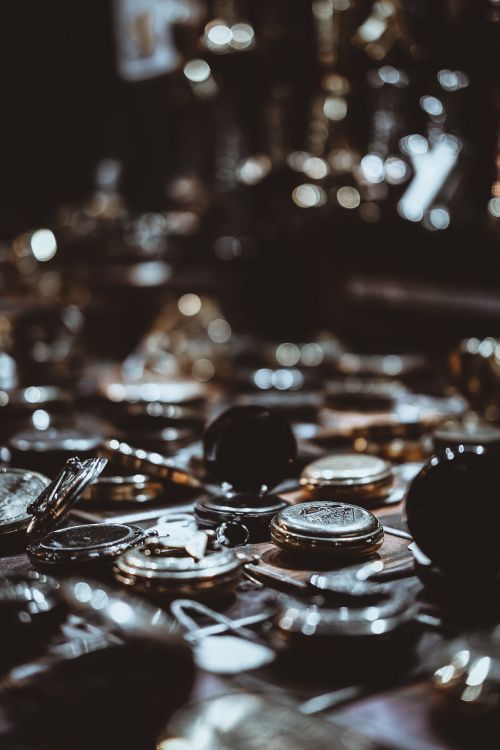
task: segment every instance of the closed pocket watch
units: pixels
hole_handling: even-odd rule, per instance
[[[300,483],[312,498],[323,499],[336,499],[368,506],[382,504],[389,495],[394,483],[394,472],[390,462],[369,454],[345,453],[323,456],[309,464],[302,472],[300,479]]]
[[[161,536],[159,540],[144,544],[128,551],[117,560],[114,568],[115,578],[121,583],[132,588],[139,593],[161,600],[180,598],[207,599],[219,599],[231,594],[236,588],[241,578],[241,562],[233,550],[216,548],[197,560],[183,549],[172,547],[170,540],[163,546]]]
[[[369,511],[359,506],[338,502],[313,501],[298,504],[287,508],[276,515],[271,522],[271,539],[285,554],[306,560],[311,563],[318,562],[334,561],[339,559],[363,557],[375,553],[383,542],[384,532],[379,520]]]
[[[408,590],[398,589],[381,596],[379,601],[356,605],[330,607],[302,602],[282,594],[270,634],[272,644],[284,652],[293,653],[294,658],[303,658],[316,669],[321,669],[321,659],[328,657],[335,657],[336,670],[353,678],[365,677],[369,679],[380,680],[380,672],[373,673],[373,666],[377,665],[387,671],[397,669],[413,659],[413,646],[418,630],[416,621],[417,607],[414,598]],[[394,652],[400,652],[401,658],[394,659]],[[327,668],[331,669],[331,662],[329,658]]]

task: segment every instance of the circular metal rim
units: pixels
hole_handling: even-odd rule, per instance
[[[205,581],[211,581],[241,568],[241,562],[234,553],[225,548],[223,551],[209,555],[203,559],[224,555],[223,562],[214,561],[213,566],[199,569],[194,568],[178,569],[159,568],[152,565],[153,558],[144,556],[144,560],[139,559],[135,561],[127,554],[122,555],[116,564],[116,568],[125,575],[146,581],[184,581],[188,580]],[[162,561],[167,562],[169,558],[154,558],[155,562]],[[190,559],[186,554],[186,559]],[[144,565],[139,564],[144,561]],[[146,562],[150,562],[149,567]]]
[[[319,487],[323,488],[342,489],[343,491],[368,493],[392,483],[394,479],[394,469],[391,463],[384,459],[373,457],[385,465],[383,469],[376,473],[362,478],[331,478],[325,479],[321,477],[308,476],[308,469],[321,461],[325,461],[326,456],[311,462],[302,472],[298,483],[307,488],[315,489]],[[342,456],[347,457],[355,457],[359,459],[362,454],[351,453],[347,454],[338,454],[339,458]]]
[[[26,511],[26,516],[18,516],[5,524],[0,524],[0,536],[9,535],[22,531],[25,531],[29,526],[33,516]],[[6,467],[0,467],[0,474],[13,473],[34,476],[41,480],[45,486],[42,490],[47,488],[51,483],[51,479],[39,472],[28,470],[30,469],[22,469]],[[30,501],[29,506],[32,501]]]
[[[207,523],[219,525],[222,522],[236,519],[240,521],[249,520],[259,522],[270,522],[275,515],[290,505],[287,501],[275,495],[268,495],[277,501],[272,505],[266,506],[259,508],[252,508],[252,506],[242,507],[231,507],[230,503],[229,505],[211,506],[209,503],[224,496],[218,496],[214,498],[208,498],[197,500],[194,507],[195,517],[203,523]]]
[[[99,455],[111,460],[118,460],[123,468],[131,471],[131,473],[145,474],[153,478],[166,480],[175,484],[200,488],[201,483],[189,470],[175,465],[173,460],[158,453],[135,448],[124,442],[114,439],[103,442],[99,449]]]
[[[337,557],[354,555],[365,556],[375,553],[380,549],[384,539],[384,532],[381,527],[371,534],[359,537],[355,539],[313,538],[295,533],[285,532],[278,530],[271,523],[271,541],[286,552],[295,552],[303,554],[311,554],[324,556]]]
[[[30,506],[31,519],[27,528],[27,534],[35,542],[40,540],[59,525],[91,481],[101,474],[107,464],[107,460],[103,458],[90,458],[83,461],[79,459],[70,459],[60,473],[51,484],[55,484],[64,475],[64,471],[71,467],[78,461],[78,467],[74,467],[75,473],[70,486],[66,488],[62,496],[55,495],[49,504],[47,497],[40,500],[41,494]],[[51,485],[48,485],[43,495]]]
[[[53,534],[57,534],[60,530],[56,529],[40,541],[28,546],[27,553],[31,561],[37,565],[50,566],[59,566],[86,564],[95,566],[113,563],[118,557],[134,547],[142,543],[147,536],[147,532],[138,527],[125,524],[110,524],[127,530],[128,534],[122,540],[90,546],[86,548],[75,548],[51,549],[44,546],[45,540]],[[82,524],[71,528],[87,528],[91,526],[100,526],[104,524]]]
[[[381,524],[379,520],[374,514],[358,505],[334,500],[317,500],[299,503],[290,506],[274,516],[270,526],[286,533],[290,533],[312,539],[356,539],[371,535],[381,528]],[[297,509],[307,511],[318,510],[335,507],[337,506],[365,516],[367,524],[362,530],[341,531],[332,533],[326,530],[328,524],[313,526],[310,533],[305,529],[294,523],[293,511]]]
[[[169,598],[189,597],[206,598],[218,598],[233,593],[241,579],[241,567],[235,568],[223,575],[209,579],[178,579],[162,580],[147,578],[130,574],[116,564],[113,569],[115,579],[120,583],[146,596],[157,596]]]
[[[312,554],[319,554],[323,556],[338,556],[355,554],[366,555],[376,552],[382,544],[384,539],[384,531],[379,519],[364,508],[364,512],[370,515],[371,526],[362,532],[341,533],[333,535],[319,529],[317,534],[310,533],[283,526],[283,519],[282,514],[277,514],[272,520],[270,526],[271,541],[285,551],[289,551]],[[328,501],[319,501],[305,504],[298,504],[303,506],[328,505]],[[351,507],[359,512],[360,506],[336,502],[335,504]]]

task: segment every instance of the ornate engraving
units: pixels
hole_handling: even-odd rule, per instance
[[[299,509],[299,515],[305,519],[310,523],[317,525],[340,525],[344,526],[353,524],[356,520],[355,508],[343,505],[325,504],[324,505],[316,506],[312,508],[305,508]]]

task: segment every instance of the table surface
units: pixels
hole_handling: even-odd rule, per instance
[[[472,739],[449,723],[443,727],[436,717],[436,700],[427,677],[420,677],[409,682],[404,680],[381,691],[374,690],[360,698],[340,705],[333,710],[324,713],[324,717],[351,728],[384,747],[393,750],[489,750],[498,749],[498,744],[490,737],[481,738],[476,735]],[[222,677],[198,672],[193,691],[192,698],[203,698],[233,689],[243,689],[252,692],[264,692],[278,697],[302,701],[331,690],[327,683],[315,684],[308,679],[292,685],[290,681],[277,679],[271,666],[265,669],[231,678]],[[243,589],[225,611],[231,615],[242,615],[259,608],[259,592],[249,584],[244,584]],[[380,553],[383,560],[400,560],[408,558],[411,554],[407,549],[409,541],[387,534]],[[28,569],[30,564],[25,554],[0,557],[0,574]],[[386,524],[403,528],[402,509],[401,504],[376,511]],[[306,572],[291,569],[289,565],[281,562],[285,571],[300,578]],[[433,643],[442,637],[434,633],[423,636]],[[294,502],[301,497],[295,493],[286,497]],[[2,720],[0,714],[0,741],[2,734]],[[332,675],[336,667],[332,663]],[[272,554],[271,545],[267,546]]]

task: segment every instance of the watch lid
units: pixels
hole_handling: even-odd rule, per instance
[[[232,495],[222,495],[201,499],[196,502],[196,512],[209,520],[220,521],[221,517],[225,519],[229,517],[241,516],[258,519],[269,515],[273,515],[287,507],[289,503],[278,496],[272,494],[236,493]]]
[[[31,518],[29,511],[30,506],[51,483],[49,478],[41,474],[23,469],[1,467],[0,472],[0,534],[10,533],[24,529],[29,525]]]
[[[31,539],[35,541],[42,538],[50,531],[58,526],[89,484],[100,475],[107,463],[105,458],[93,458],[82,460],[75,457],[67,460],[63,468],[56,477],[27,508],[32,517],[27,528],[27,532]]]
[[[138,527],[129,525],[112,523],[98,523],[73,526],[55,530],[49,533],[39,541],[28,548],[28,553],[31,559],[41,564],[87,563],[102,564],[113,560],[118,556],[132,547],[143,542],[147,536],[146,532]]]
[[[283,510],[272,519],[270,526],[272,541],[286,551],[331,556],[356,554],[365,555],[376,551],[382,543],[384,536],[383,529],[378,519],[367,510],[357,505],[328,501],[317,501],[298,504]]]
[[[360,506],[337,502],[323,501],[302,503],[289,507],[279,513],[273,521],[273,525],[285,531],[302,535],[306,537],[335,538],[344,539],[355,538],[373,533],[380,528],[380,523],[374,515]]]
[[[228,484],[238,491],[258,491],[263,487],[272,488],[289,475],[297,457],[297,447],[294,435],[288,422],[281,414],[263,406],[234,406],[221,414],[206,430],[203,441],[205,466],[209,474],[219,482]]]
[[[351,489],[360,488],[374,484],[378,485],[390,482],[393,477],[393,470],[390,463],[376,456],[368,454],[345,453],[324,456],[314,461],[304,468],[300,478],[300,484],[315,487],[329,487],[341,489],[347,488]]]

